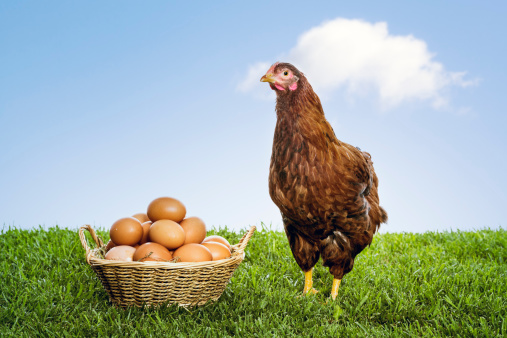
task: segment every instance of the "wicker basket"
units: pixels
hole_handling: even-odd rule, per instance
[[[79,236],[83,247],[86,251],[86,261],[97,274],[109,296],[111,302],[115,305],[124,307],[131,306],[155,306],[163,303],[170,304],[176,303],[182,306],[190,306],[203,305],[209,301],[215,301],[219,299],[235,270],[245,257],[244,250],[256,227],[254,226],[245,234],[238,244],[232,246],[232,254],[231,258],[214,261],[193,263],[139,262],[123,262],[101,259],[98,255],[99,250],[104,249],[104,244],[89,224],[79,228]],[[85,230],[89,231],[90,235],[97,245],[96,249],[90,249],[85,237]]]

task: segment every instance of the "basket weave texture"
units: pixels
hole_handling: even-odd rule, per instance
[[[86,251],[86,261],[96,273],[113,304],[123,307],[134,306],[156,306],[164,303],[169,304],[175,303],[184,306],[196,306],[203,305],[209,301],[215,301],[219,299],[233,274],[236,269],[245,257],[244,250],[256,227],[254,226],[245,234],[238,244],[232,246],[230,258],[214,261],[192,263],[180,262],[176,263],[160,262],[123,262],[103,259],[98,255],[100,250],[106,250],[103,242],[96,234],[90,225],[84,225],[79,230],[79,236],[83,247]],[[89,232],[97,246],[94,250],[89,247],[85,237],[85,230]]]

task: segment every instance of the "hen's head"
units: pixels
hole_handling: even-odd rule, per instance
[[[262,82],[268,82],[271,88],[277,92],[277,94],[290,93],[296,91],[298,87],[298,82],[302,77],[302,73],[295,67],[291,64],[287,63],[278,63],[273,64],[264,76],[259,80]]]

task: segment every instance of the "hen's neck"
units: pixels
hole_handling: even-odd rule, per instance
[[[276,106],[277,118],[287,118],[295,120],[302,117],[310,117],[323,118],[324,114],[320,100],[313,90],[311,86],[305,78],[302,78],[298,89],[293,93],[279,93],[277,97]]]
[[[280,93],[277,98],[276,110],[277,114],[277,123],[275,133],[275,142],[284,143],[291,139],[297,139],[301,142],[309,143],[318,148],[326,148],[330,142],[338,141],[330,125],[325,118],[324,112],[319,97],[315,93],[309,83],[305,79],[300,82],[300,87],[296,93]]]

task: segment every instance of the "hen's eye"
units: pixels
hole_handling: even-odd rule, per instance
[[[288,71],[284,71],[283,75],[284,73],[284,76],[286,76],[288,75]]]

